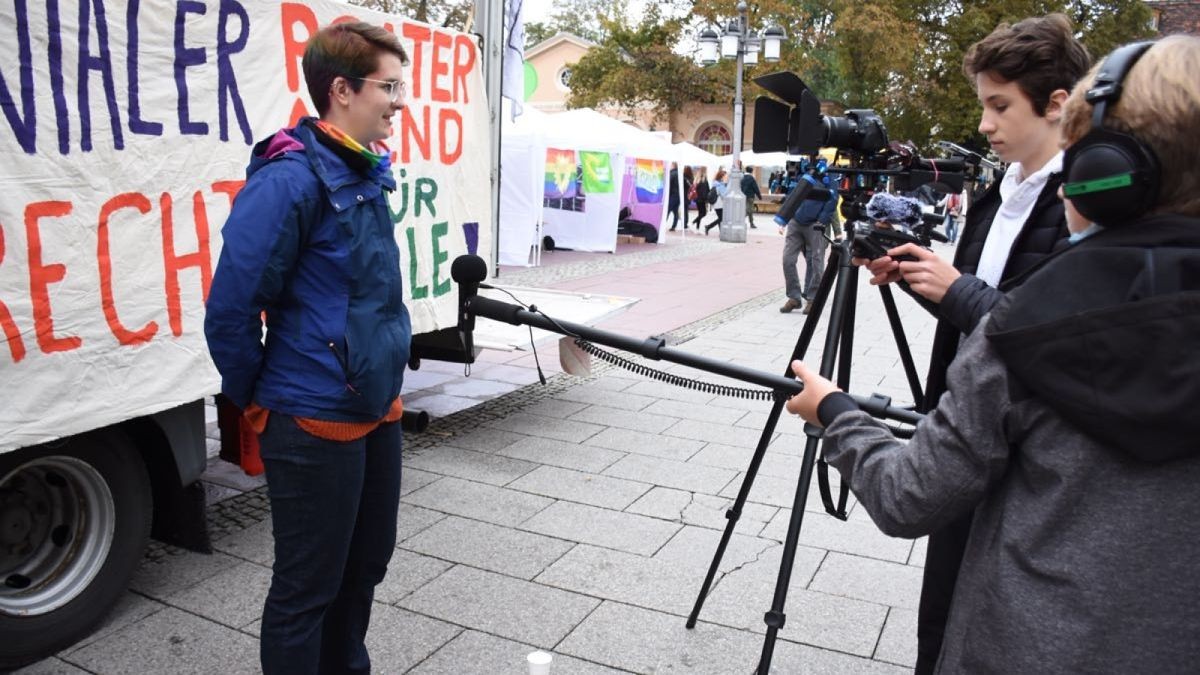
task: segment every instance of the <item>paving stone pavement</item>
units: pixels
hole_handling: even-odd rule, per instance
[[[684,626],[767,418],[772,403],[730,398],[669,386],[602,363],[585,379],[554,374],[546,385],[526,384],[467,409],[436,418],[426,433],[407,435],[397,551],[378,594],[368,641],[376,673],[524,674],[526,654],[538,648],[554,654],[553,675],[616,673],[752,673],[756,668],[797,484],[805,436],[800,422],[784,413],[695,630]],[[273,559],[266,489],[232,470],[207,475],[215,554],[201,555],[153,544],[124,598],[99,632],[21,673],[256,673],[258,621]],[[915,613],[925,544],[883,536],[853,499],[848,523],[825,515],[814,484],[806,505],[772,673],[904,673],[915,662]],[[670,340],[683,349],[778,374],[792,353],[804,316],[778,313],[778,290],[671,331]],[[859,288],[852,391],[880,393],[912,401],[877,293],[862,280]],[[896,294],[919,372],[923,375],[934,322],[907,297]],[[610,260],[608,270],[630,270],[723,249],[694,239],[686,246]],[[526,284],[587,276],[605,263],[599,255],[575,267],[512,273]],[[824,336],[823,323],[809,352],[815,362]],[[686,369],[656,363],[676,375]],[[761,273],[778,277],[775,266]]]

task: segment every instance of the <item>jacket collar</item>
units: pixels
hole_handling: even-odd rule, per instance
[[[313,126],[316,118],[305,117],[296,125],[296,131],[304,147],[305,152],[313,171],[331,193],[336,192],[348,186],[364,183],[373,183],[386,191],[394,191],[397,185],[392,173],[373,179],[350,167],[331,149],[317,139]]]

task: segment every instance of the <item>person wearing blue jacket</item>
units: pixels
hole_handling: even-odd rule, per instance
[[[222,231],[224,243],[207,300],[205,330],[210,353],[222,379],[222,392],[243,411],[248,424],[258,432],[272,512],[275,560],[261,624],[261,662],[264,673],[369,673],[371,663],[364,643],[375,587],[383,579],[395,545],[401,469],[400,390],[410,348],[411,326],[403,295],[399,252],[386,198],[395,188],[389,151],[379,143],[391,135],[391,117],[403,108],[405,51],[391,32],[365,23],[345,23],[322,29],[310,39],[302,60],[306,83],[321,119],[306,118],[254,146],[246,180]]]
[[[782,259],[786,299],[780,309],[780,313],[789,313],[803,305],[802,314],[808,314],[824,271],[826,247],[826,229],[834,223],[838,194],[836,189],[829,189],[829,198],[824,201],[805,199],[785,227],[780,225],[780,234],[785,234],[785,244]],[[801,179],[823,189],[831,188],[824,170],[824,160],[820,160],[814,172],[804,174]],[[806,268],[804,286],[800,285],[797,263],[800,252],[804,253]]]

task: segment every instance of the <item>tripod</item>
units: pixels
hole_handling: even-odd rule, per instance
[[[802,392],[803,385],[787,372],[781,377],[746,368],[730,362],[697,355],[667,346],[664,337],[653,337],[641,340],[549,317],[532,306],[526,308],[477,295],[486,276],[486,263],[477,256],[459,256],[452,265],[451,276],[459,285],[459,330],[468,345],[476,315],[515,325],[528,325],[575,338],[580,347],[596,353],[582,341],[598,343],[655,360],[663,360],[765,387],[767,391],[752,391],[688,380],[640,366],[637,372],[665,381],[718,394],[771,397],[775,402],[735,504],[727,513],[729,520],[687,626],[693,627],[739,517],[787,397]],[[815,332],[817,321],[837,278],[837,290],[820,372],[826,378],[831,373],[839,342],[847,354],[851,349],[857,269],[850,264],[850,242],[835,243],[833,259],[822,278],[814,304],[815,311],[808,316],[792,358],[802,358]],[[820,433],[815,427],[805,427],[809,434],[772,609],[766,616],[768,631],[758,672],[768,673],[777,630],[784,624],[783,608]],[[891,400],[881,396],[862,397],[851,395],[861,409],[875,417],[915,425],[923,415],[889,405]],[[919,384],[890,290],[881,286],[888,314],[915,397],[919,398]],[[821,481],[827,510],[844,519],[845,488],[836,514],[828,497],[827,481]],[[848,357],[839,369],[839,386],[847,389],[850,371]]]
[[[790,361],[805,357],[829,295],[833,290],[833,301],[819,368],[822,377],[831,378],[836,360],[838,368],[836,384],[844,390],[848,389],[851,369],[858,270],[850,261],[852,238],[831,244],[831,257],[823,275],[809,315],[806,319],[784,375],[790,376]],[[801,468],[771,607],[763,618],[767,628],[758,669],[758,675],[768,675],[777,634],[785,623],[784,608],[798,541],[822,430],[812,425],[805,425],[806,441]],[[786,401],[777,398],[774,402],[734,504],[726,512],[727,523],[693,609],[686,624],[689,629],[694,627],[753,484]],[[883,285],[879,289],[914,400],[921,401],[921,386],[890,287]],[[818,468],[821,493],[825,508],[831,515],[843,520],[847,518],[845,511],[847,488],[843,483],[836,508],[829,490],[827,465],[821,460]],[[879,404],[887,406],[887,400],[877,396]]]

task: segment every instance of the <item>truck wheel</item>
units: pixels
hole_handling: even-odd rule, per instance
[[[152,490],[142,458],[129,440],[120,433],[109,431],[79,435],[57,445],[27,448],[0,455],[0,636],[0,669],[13,668],[54,654],[86,636],[104,617],[124,591],[145,550],[152,518]]]

